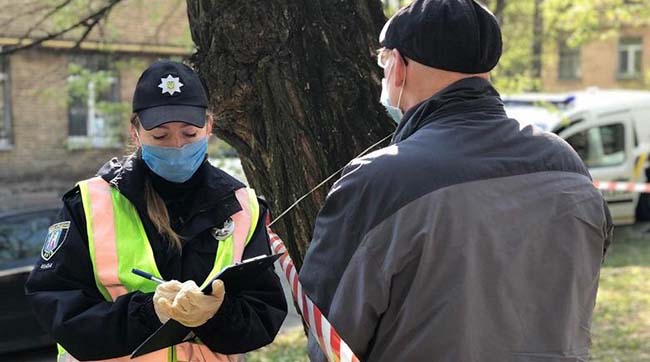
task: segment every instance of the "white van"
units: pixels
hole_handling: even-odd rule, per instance
[[[650,149],[650,92],[621,90],[607,90],[589,89],[585,91],[560,94],[526,94],[503,97],[508,116],[517,120],[524,126],[531,124],[547,131],[554,132],[564,139],[576,150],[587,166],[594,180],[645,183],[650,179],[648,156]],[[650,220],[650,194],[605,191],[605,196],[615,223],[622,224]]]

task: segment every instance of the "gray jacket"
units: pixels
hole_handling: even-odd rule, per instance
[[[486,80],[471,77],[454,84],[409,111],[397,131],[392,145],[352,162],[330,192],[316,222],[315,232],[300,274],[302,286],[362,361],[460,361],[517,362],[586,361],[589,352],[591,319],[597,291],[600,267],[612,232],[611,217],[600,193],[594,188],[587,169],[570,146],[557,136],[529,127],[520,130],[518,122],[506,117],[499,95]],[[309,354],[312,361],[325,361],[314,338],[310,337]]]

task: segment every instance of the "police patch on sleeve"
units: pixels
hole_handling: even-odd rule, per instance
[[[47,261],[58,251],[65,241],[70,225],[70,221],[65,221],[53,225],[49,227],[47,237],[42,249],[41,254],[43,260]]]

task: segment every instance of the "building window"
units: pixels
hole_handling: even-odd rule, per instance
[[[581,76],[581,55],[580,48],[575,48],[569,47],[566,43],[562,42],[560,45],[559,56],[559,79],[566,80],[570,80],[579,79]]]
[[[121,127],[124,108],[124,104],[120,102],[118,78],[116,71],[110,68],[110,63],[108,57],[94,56],[81,57],[76,56],[69,65],[68,90],[68,145],[72,148],[93,148],[120,147],[122,131]]]
[[[9,67],[9,61],[7,57],[0,55],[0,149],[5,148],[10,148],[12,143],[12,127],[11,94],[11,87]]]
[[[642,72],[642,38],[622,38],[619,43],[619,71],[618,73],[620,78],[637,78],[641,76]]]

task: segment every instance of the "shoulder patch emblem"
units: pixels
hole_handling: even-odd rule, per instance
[[[48,261],[60,248],[63,244],[66,238],[70,225],[70,221],[65,221],[53,225],[49,227],[47,237],[41,252],[41,256],[43,260]]]
[[[220,241],[225,240],[233,234],[235,229],[235,222],[231,219],[233,218],[228,218],[228,220],[226,220],[221,228],[213,228],[212,231],[212,235],[215,239]]]

